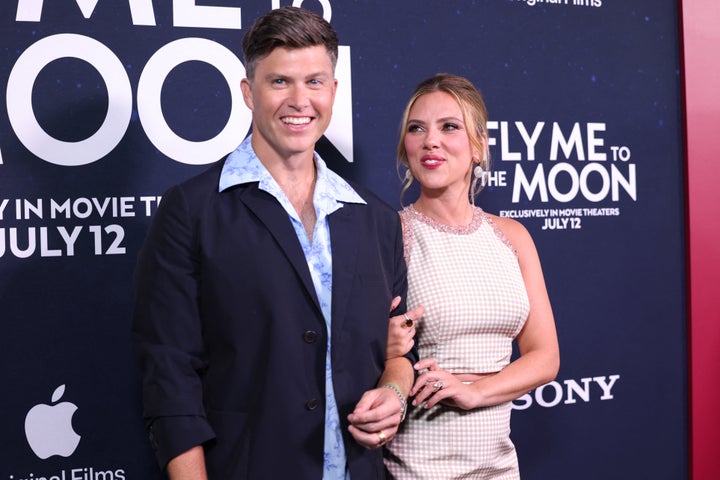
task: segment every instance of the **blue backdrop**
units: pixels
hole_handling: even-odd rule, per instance
[[[338,31],[342,46],[338,74],[340,88],[332,126],[318,148],[333,169],[368,186],[393,205],[400,206],[394,154],[402,109],[416,83],[441,70],[469,77],[483,93],[490,111],[493,173],[478,202],[487,211],[519,219],[532,232],[541,257],[560,337],[562,364],[557,380],[515,401],[512,428],[524,479],[688,478],[682,165],[677,7],[675,0],[568,0],[364,1],[295,1],[327,17]],[[158,477],[141,420],[137,371],[130,347],[131,279],[135,257],[160,196],[167,187],[198,172],[236,146],[249,129],[249,114],[238,94],[244,70],[239,46],[242,35],[257,16],[291,0],[154,1],[14,0],[0,3],[0,163],[0,354],[4,368],[0,413],[0,477],[5,479],[90,480],[150,479]]]

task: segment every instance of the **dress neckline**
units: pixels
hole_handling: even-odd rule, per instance
[[[417,220],[437,230],[445,233],[449,233],[457,235],[466,235],[471,234],[478,230],[483,223],[484,213],[482,209],[476,206],[473,206],[473,217],[469,224],[458,226],[453,226],[447,225],[435,220],[419,211],[414,207],[413,203],[404,209]]]

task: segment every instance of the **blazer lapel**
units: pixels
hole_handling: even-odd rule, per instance
[[[352,293],[352,286],[357,269],[356,265],[359,242],[364,238],[362,230],[355,219],[357,207],[351,204],[347,204],[328,217],[333,261],[332,294],[332,326],[333,334],[341,331],[345,319],[348,302]]]
[[[254,185],[246,190],[241,199],[246,205],[261,221],[272,235],[301,280],[302,285],[311,297],[319,312],[321,311],[317,296],[302,248],[287,213],[273,196],[259,189]]]

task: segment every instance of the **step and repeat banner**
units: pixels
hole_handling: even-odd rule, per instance
[[[487,211],[520,220],[534,237],[542,260],[560,338],[562,365],[556,380],[515,400],[512,427],[524,479],[687,479],[687,425],[683,194],[677,6],[675,0],[530,0],[400,1],[296,0],[293,4],[321,13],[339,32],[338,94],[332,125],[317,148],[334,170],[369,187],[394,206],[400,205],[394,154],[403,107],[416,83],[435,72],[450,72],[469,77],[484,94],[489,110],[493,170],[478,202]],[[250,129],[250,114],[241,99],[239,84],[245,73],[239,44],[253,19],[292,0],[53,0],[7,0],[0,3],[0,198],[0,358],[4,366],[0,399],[0,480],[115,480],[160,478],[142,423],[137,369],[130,346],[131,279],[137,252],[164,191],[234,149]]]

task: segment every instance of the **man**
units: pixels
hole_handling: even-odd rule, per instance
[[[253,133],[236,150],[206,172],[170,189],[164,196],[139,257],[136,275],[136,303],[133,333],[143,375],[144,410],[152,446],[171,479],[368,479],[385,477],[379,448],[395,434],[413,378],[411,363],[405,356],[385,360],[389,305],[397,306],[396,297],[405,298],[407,284],[398,214],[367,191],[349,184],[329,170],[313,149],[329,123],[337,84],[334,77],[338,40],[331,26],[319,16],[304,9],[288,7],[274,10],[257,20],[242,40],[248,77],[240,83],[244,98],[253,115]]]

